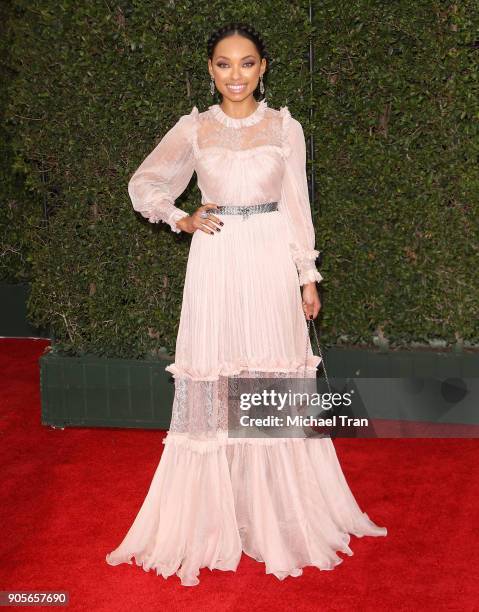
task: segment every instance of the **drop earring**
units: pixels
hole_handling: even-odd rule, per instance
[[[263,75],[261,75],[260,78],[260,92],[263,96],[265,90],[263,80]]]
[[[215,93],[215,82],[213,78],[214,77],[211,77],[210,86],[210,92],[213,97]]]

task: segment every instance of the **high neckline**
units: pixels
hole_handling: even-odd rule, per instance
[[[216,120],[229,127],[239,127],[253,125],[261,120],[264,114],[267,104],[266,100],[264,97],[258,104],[256,109],[248,116],[240,118],[231,117],[225,113],[219,104],[209,105],[209,109]]]

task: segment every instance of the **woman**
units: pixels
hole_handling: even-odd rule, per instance
[[[259,103],[253,98],[259,82],[261,94],[268,57],[261,37],[249,25],[231,24],[214,33],[208,41],[208,64],[212,95],[216,86],[223,100],[200,113],[196,107],[181,117],[134,173],[128,185],[133,207],[152,222],[167,222],[173,231],[192,233],[174,363],[164,368],[175,376],[175,392],[171,425],[164,442],[165,448],[146,497],[130,529],[117,549],[106,556],[108,564],[133,563],[167,577],[176,572],[184,586],[197,585],[200,568],[236,570],[242,551],[265,564],[265,570],[280,579],[301,575],[304,566],[332,569],[342,561],[338,551],[351,555],[350,535],[386,536],[386,528],[376,526],[360,509],[347,484],[330,438],[236,438],[228,436],[228,378],[283,377],[314,376],[321,358],[313,354],[309,340],[306,318],[316,318],[321,306],[315,282],[323,280],[315,266],[316,252],[306,176],[306,150],[302,127],[285,106],[278,110],[268,107],[264,97]],[[203,203],[191,216],[173,205],[175,200],[185,189],[196,170]]]

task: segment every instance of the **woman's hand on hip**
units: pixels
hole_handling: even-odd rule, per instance
[[[304,314],[307,319],[315,319],[317,316],[321,308],[321,303],[315,282],[311,282],[303,285],[302,294],[302,303]]]
[[[201,212],[210,210],[211,209],[217,209],[217,205],[212,203],[207,203],[197,208],[194,214],[183,217],[176,222],[177,227],[181,230],[193,234],[198,228],[206,233],[214,235],[216,231],[220,231],[220,226],[225,225],[218,217],[213,214],[209,214],[208,218],[203,218],[200,216]]]

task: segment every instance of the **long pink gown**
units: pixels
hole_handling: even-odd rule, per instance
[[[187,186],[195,170],[203,203],[250,205],[277,201],[279,210],[249,215],[223,215],[224,227],[213,235],[198,230],[193,233],[188,259],[174,363],[164,368],[175,377],[175,393],[170,427],[163,441],[165,447],[143,504],[121,544],[105,557],[110,566],[134,561],[146,571],[152,569],[165,578],[176,573],[185,587],[199,584],[200,568],[236,571],[242,552],[265,564],[265,572],[280,578],[299,576],[306,565],[329,571],[344,560],[336,552],[352,555],[349,535],[386,536],[387,528],[377,526],[357,504],[343,473],[330,438],[231,438],[227,431],[227,377],[289,377],[314,376],[321,358],[313,354],[307,335],[300,286],[307,282],[323,280],[315,266],[316,252],[306,173],[306,146],[302,127],[285,106],[276,111],[262,100],[254,112],[245,118],[230,118],[217,103],[200,113],[196,106],[173,126],[135,172],[127,186],[134,208],[151,222],[165,222],[177,233],[176,221],[188,214],[173,204]]]

